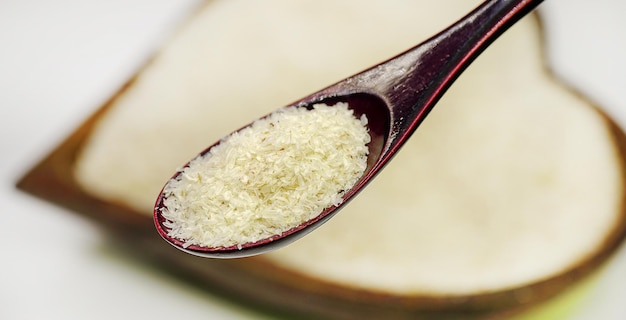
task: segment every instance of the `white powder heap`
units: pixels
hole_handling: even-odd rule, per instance
[[[341,203],[344,191],[350,189],[362,175],[366,166],[370,137],[366,128],[367,120],[364,115],[358,120],[345,102],[332,106],[317,103],[311,110],[293,107],[282,109],[263,119],[258,120],[249,127],[230,135],[206,154],[193,159],[177,178],[169,181],[164,189],[165,202],[162,213],[171,236],[185,241],[185,246],[225,247],[258,241],[281,233],[317,216],[325,208]]]

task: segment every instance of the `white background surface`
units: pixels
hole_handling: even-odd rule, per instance
[[[110,246],[97,227],[75,214],[15,190],[15,181],[107,99],[147,58],[200,0],[0,0],[0,198],[4,206],[0,213],[2,233],[0,240],[0,319],[253,319],[259,319],[258,315],[164,276],[133,261]],[[626,18],[626,2],[618,0],[548,0],[541,7],[548,20],[547,35],[552,64],[557,72],[613,115],[622,126],[626,126]],[[573,319],[624,319],[626,312],[626,245],[614,257]]]

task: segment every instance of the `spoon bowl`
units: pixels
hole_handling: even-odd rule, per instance
[[[345,192],[342,203],[325,209],[315,217],[282,233],[258,241],[223,247],[206,247],[195,245],[186,246],[182,240],[170,236],[162,213],[165,197],[162,191],[157,199],[154,210],[154,221],[158,232],[165,240],[177,248],[193,255],[211,258],[236,258],[261,254],[284,246],[304,236],[331,218],[373,179],[393,157],[426,117],[436,103],[457,78],[478,55],[506,30],[535,8],[543,0],[488,0],[451,26],[429,39],[399,55],[286,106],[310,108],[317,103],[332,105],[339,102],[346,102],[357,118],[366,114],[371,141],[368,145],[369,151],[365,172],[353,187]],[[220,142],[216,142],[200,153],[205,154]],[[176,178],[180,171],[171,178]]]

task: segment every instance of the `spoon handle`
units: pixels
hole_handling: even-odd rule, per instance
[[[540,4],[543,0],[488,0],[453,25],[419,45],[377,67],[358,75],[356,81],[362,83],[377,83],[370,90],[386,99],[391,111],[391,132],[387,142],[386,154],[393,154],[422,122],[428,113],[449,87],[473,60],[498,37],[511,26]]]

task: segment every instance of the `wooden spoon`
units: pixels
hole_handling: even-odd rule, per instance
[[[313,218],[280,234],[255,242],[244,243],[225,247],[206,247],[195,245],[183,246],[185,241],[169,236],[165,218],[161,214],[165,200],[163,190],[157,199],[154,210],[154,221],[158,232],[164,239],[177,248],[191,254],[212,258],[233,258],[251,256],[277,249],[294,241],[312,231],[328,220],[364,188],[384,167],[413,133],[448,88],[475,58],[506,30],[535,8],[543,0],[488,0],[457,22],[435,36],[397,56],[297,101],[288,106],[307,107],[317,103],[333,104],[346,101],[357,117],[366,114],[371,140],[369,146],[368,165],[362,177],[343,197],[341,205],[328,207]],[[206,154],[218,141],[200,154]]]

